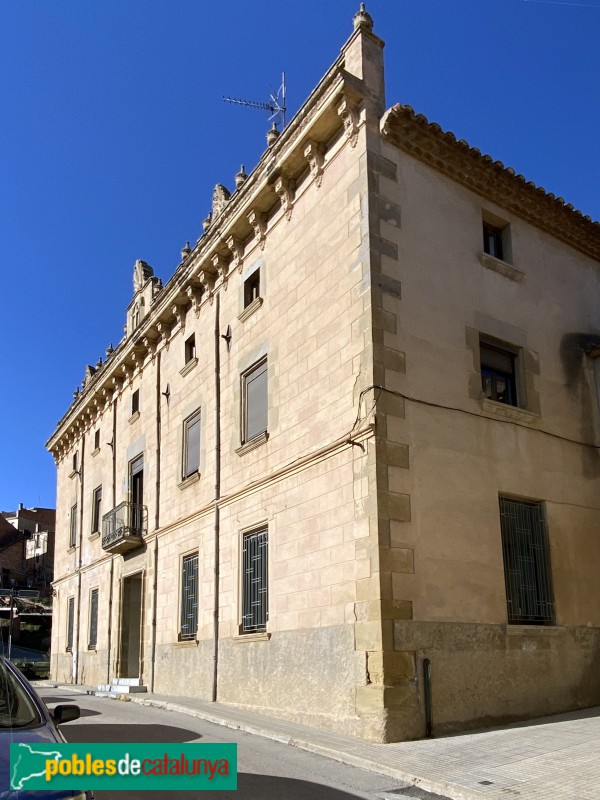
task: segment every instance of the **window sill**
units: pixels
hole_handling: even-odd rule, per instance
[[[183,490],[189,486],[198,482],[201,476],[200,472],[195,472],[178,483],[177,485],[180,490]]]
[[[483,411],[490,414],[517,422],[532,424],[540,421],[540,415],[527,409],[502,403],[484,398],[481,406]]]
[[[70,545],[67,550],[67,553],[70,554],[75,552],[76,550],[76,546],[74,545]]]
[[[231,637],[232,641],[241,643],[245,642],[268,641],[271,637],[271,633],[266,631],[259,632],[242,634],[235,635]]]
[[[100,448],[98,447],[91,452],[91,456],[93,457],[97,456],[100,451]]]
[[[79,475],[79,470],[73,470],[69,475],[68,477],[72,479],[74,477],[77,475]]]
[[[134,423],[140,416],[140,411],[138,410],[131,415],[128,421],[130,425],[131,424]]]
[[[89,536],[89,540],[95,540],[99,538],[100,538],[100,532],[98,531],[93,531]]]
[[[238,321],[244,322],[248,318],[259,308],[260,308],[263,302],[263,297],[258,297],[247,306],[238,316]]]
[[[195,357],[189,360],[179,372],[181,376],[185,376],[195,368],[198,363],[198,359],[199,358]]]
[[[95,654],[97,653],[96,646],[91,646],[89,644],[87,650],[88,654]]]
[[[240,456],[244,455],[249,452],[263,445],[267,442],[269,435],[267,431],[265,431],[244,444],[237,448],[235,452]]]
[[[192,639],[179,640],[173,643],[171,647],[178,648],[183,648],[196,647],[199,645],[199,641],[196,638]]]
[[[480,261],[483,266],[504,276],[514,281],[519,282],[524,278],[525,272],[511,264],[510,264],[487,253],[483,252],[480,256]]]
[[[549,624],[547,625],[532,624],[528,625],[520,623],[513,624],[509,623],[505,625],[505,631],[507,635],[527,636],[534,635],[559,635],[562,629],[558,626]]]

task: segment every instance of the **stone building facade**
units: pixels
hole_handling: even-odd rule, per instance
[[[203,233],[164,286],[145,262],[136,263],[125,338],[105,361],[87,369],[84,384],[48,443],[59,469],[52,678],[105,685],[117,677],[137,679],[151,691],[213,699],[378,741],[398,740],[600,703],[600,599],[595,568],[600,552],[598,492],[600,470],[596,357],[600,354],[600,226],[402,105],[385,108],[383,48],[363,7],[339,57],[280,136],[272,131],[267,150],[252,174],[238,173],[233,194],[217,185]]]

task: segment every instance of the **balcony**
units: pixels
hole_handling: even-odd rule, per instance
[[[123,553],[141,546],[143,542],[143,536],[146,524],[146,506],[135,504],[124,501],[102,517],[102,546],[104,550],[114,553]]]

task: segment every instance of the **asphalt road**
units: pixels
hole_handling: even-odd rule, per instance
[[[437,800],[438,796],[413,787],[408,787],[389,777],[343,764],[269,739],[219,726],[194,717],[122,701],[83,695],[62,689],[43,688],[37,690],[50,708],[59,703],[75,703],[81,707],[81,719],[60,727],[68,742],[140,742],[171,743],[194,742],[235,742],[238,746],[238,791],[207,791],[185,792],[185,800],[333,800],[401,800],[405,798],[419,798],[423,800]],[[157,793],[144,791],[96,791],[96,800],[158,800]],[[182,791],[162,791],[159,796],[182,800]]]

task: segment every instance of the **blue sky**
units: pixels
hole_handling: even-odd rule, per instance
[[[196,242],[211,203],[212,188],[218,181],[232,188],[241,162],[249,173],[266,147],[267,114],[222,103],[223,94],[265,101],[286,70],[289,112],[295,112],[336,57],[351,30],[358,1],[186,0],[2,0],[0,7],[0,369],[0,508],[55,504],[55,464],[43,447],[83,378],[86,363],[93,363],[122,338],[125,310],[132,296],[132,266],[137,257],[146,260],[164,281],[173,273],[186,240]],[[600,0],[554,2],[538,0],[372,0],[366,4],[375,21],[375,32],[385,40],[387,105],[403,102],[596,219],[600,219],[599,93],[600,53]]]

